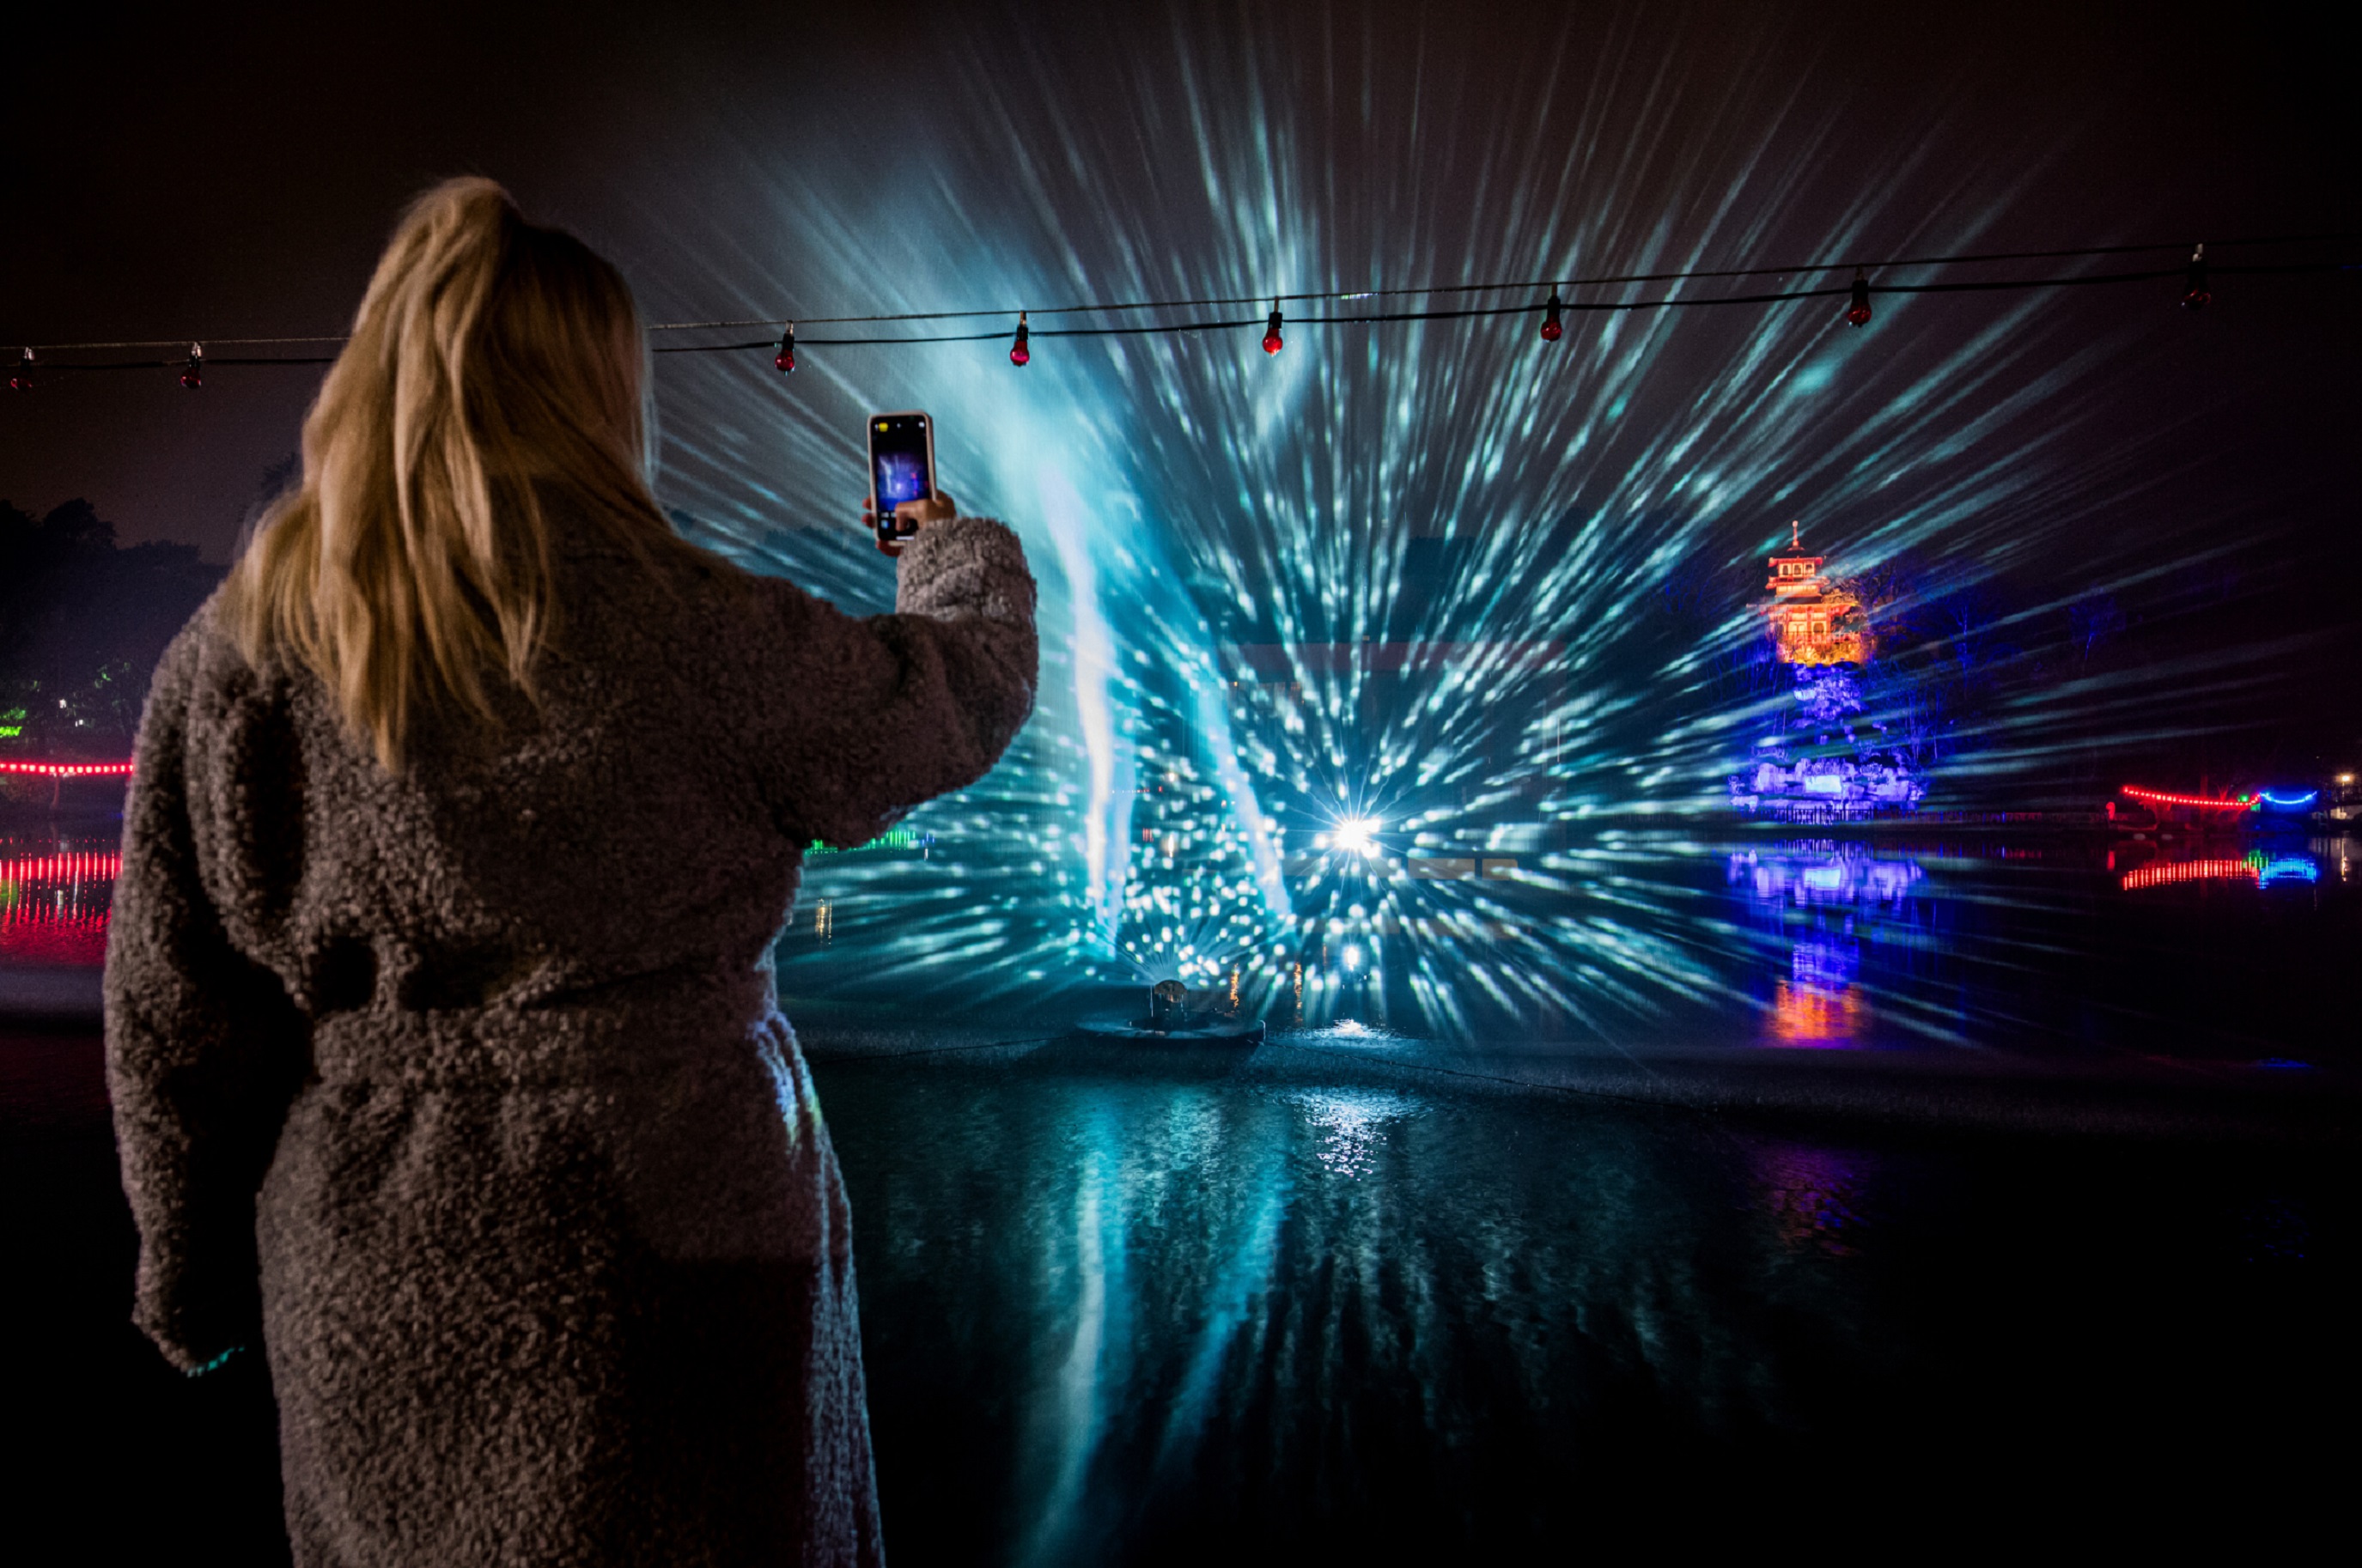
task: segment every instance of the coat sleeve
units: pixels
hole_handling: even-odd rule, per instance
[[[160,664],[139,731],[110,926],[105,980],[107,1077],[123,1180],[139,1236],[134,1320],[175,1365],[194,1372],[227,1350],[255,1343],[260,1327],[255,1199],[286,1111],[304,1073],[304,1025],[278,977],[234,948],[202,875],[202,758],[193,756],[192,734],[205,706],[197,677],[201,635],[185,632]]]
[[[996,520],[963,518],[925,529],[900,557],[897,613],[860,620],[782,583],[772,583],[779,657],[765,701],[758,766],[778,822],[789,834],[847,846],[867,841],[911,807],[979,778],[992,767],[1032,712],[1038,670],[1034,583],[1015,535]]]

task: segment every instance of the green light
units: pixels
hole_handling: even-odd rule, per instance
[[[897,827],[877,837],[858,845],[840,848],[817,839],[812,841],[807,852],[811,856],[850,853],[884,848],[916,848],[924,846],[925,836],[909,827]]]

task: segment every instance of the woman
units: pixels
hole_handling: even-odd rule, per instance
[[[304,430],[304,478],[160,665],[138,744],[106,973],[108,1067],[126,1184],[141,1234],[136,1319],[175,1364],[193,1372],[259,1341],[279,1399],[287,1517],[298,1562],[347,1564],[877,1562],[880,1557],[845,1197],[807,1071],[775,998],[770,954],[797,888],[803,845],[864,842],[906,808],[981,776],[1028,716],[1036,670],[1032,580],[1007,528],[914,504],[894,615],[855,621],[782,581],[748,576],[673,536],[646,489],[641,331],[623,279],[577,240],[525,223],[498,186],[469,179],[430,191],[402,222]]]

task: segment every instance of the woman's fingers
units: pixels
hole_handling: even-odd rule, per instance
[[[939,491],[934,497],[918,498],[897,504],[891,514],[897,525],[894,533],[907,539],[927,525],[951,520],[958,514],[956,502],[948,492]],[[878,534],[881,550],[889,554],[899,554],[899,547],[890,544],[881,530],[874,494],[863,497],[861,517],[863,528]]]
[[[894,514],[898,522],[912,531],[931,524],[946,521],[956,515],[956,505],[948,494],[940,491],[933,497],[921,497],[901,502],[895,508]]]

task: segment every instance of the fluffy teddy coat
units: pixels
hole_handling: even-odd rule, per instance
[[[845,1193],[809,1075],[776,999],[770,959],[811,840],[860,844],[909,807],[982,776],[1029,715],[1037,669],[1033,584],[1015,536],[995,521],[963,519],[926,530],[901,557],[897,614],[855,620],[785,582],[568,548],[560,567],[561,638],[542,666],[537,703],[508,696],[502,724],[427,723],[398,775],[380,767],[308,672],[250,668],[205,607],[163,657],[138,738],[105,976],[108,1072],[125,1181],[141,1238],[135,1318],[175,1364],[193,1370],[237,1345],[265,1348],[280,1408],[287,1519],[299,1564],[874,1563],[881,1560]]]

